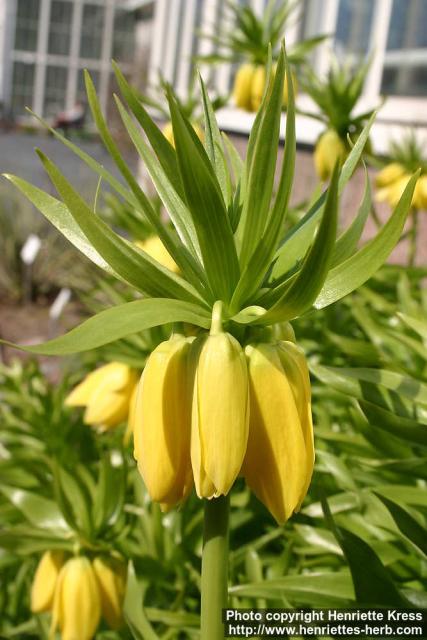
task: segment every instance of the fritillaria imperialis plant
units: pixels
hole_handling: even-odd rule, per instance
[[[217,53],[199,56],[199,60],[216,64],[222,61],[240,64],[235,77],[233,91],[233,96],[236,106],[245,110],[255,112],[259,110],[265,89],[268,72],[268,48],[272,48],[273,68],[274,73],[285,30],[291,20],[295,19],[301,0],[289,0],[279,3],[274,0],[270,0],[261,17],[246,3],[239,3],[232,0],[225,2],[223,20],[227,27],[223,34],[204,34],[204,37],[212,41],[218,50]],[[323,40],[325,36],[317,36],[299,42],[288,53],[288,59],[291,65],[298,65],[304,62],[308,53]],[[288,102],[288,85],[284,81],[282,107],[286,109]],[[292,71],[293,88],[295,93],[297,86],[296,75]]]
[[[328,187],[301,220],[284,235],[295,164],[295,116],[293,91],[288,62],[282,48],[275,72],[271,73],[249,139],[246,158],[243,163],[229,139],[220,134],[203,80],[201,86],[205,120],[205,141],[203,145],[169,90],[168,96],[175,148],[164,137],[116,66],[117,82],[131,112],[116,98],[122,120],[149,173],[175,229],[165,226],[122,158],[103,118],[92,82],[87,74],[88,99],[101,137],[126,182],[127,187],[70,142],[64,141],[126,200],[143,213],[177,265],[179,274],[164,267],[143,250],[115,234],[94,212],[46,155],[37,152],[61,199],[54,198],[14,176],[7,176],[77,247],[103,269],[132,286],[141,294],[141,298],[102,311],[65,335],[26,350],[47,354],[65,354],[89,350],[158,325],[175,323],[170,339],[160,344],[150,356],[139,383],[133,426],[136,458],[151,497],[166,510],[182,502],[194,486],[205,507],[205,521],[202,578],[201,628],[203,640],[223,638],[221,610],[227,603],[228,495],[240,474],[281,524],[301,506],[310,482],[314,459],[308,370],[303,353],[295,343],[290,320],[334,303],[366,281],[385,260],[400,237],[418,176],[411,177],[390,219],[373,239],[360,250],[356,249],[371,202],[368,185],[359,211],[352,224],[337,237],[338,199],[358,163],[369,133],[370,122],[356,142],[342,169],[336,164]],[[289,95],[284,156],[276,191],[274,185],[285,74]],[[189,337],[188,323],[195,329]],[[141,126],[149,142],[141,134]]]
[[[376,199],[380,202],[386,202],[392,207],[396,206],[410,177],[414,171],[420,170],[421,172],[415,187],[411,204],[411,213],[412,223],[410,233],[410,243],[408,261],[410,266],[414,266],[417,250],[418,216],[419,210],[427,210],[427,160],[414,132],[410,132],[400,143],[394,142],[390,145],[389,159],[386,164],[376,177],[376,184],[377,188]]]
[[[330,178],[336,162],[344,162],[350,151],[352,144],[360,134],[366,122],[372,114],[373,110],[356,115],[354,111],[361,95],[371,60],[369,59],[355,68],[347,63],[341,63],[334,57],[331,62],[331,66],[325,79],[320,79],[312,69],[306,68],[301,80],[303,88],[316,104],[320,110],[319,114],[310,113],[306,114],[319,120],[326,125],[326,129],[320,136],[316,144],[314,154],[314,162],[317,173],[321,180],[326,180]],[[369,153],[369,141],[366,149]]]

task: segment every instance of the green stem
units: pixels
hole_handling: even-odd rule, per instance
[[[205,500],[203,546],[201,584],[201,640],[224,640],[224,626],[222,620],[222,609],[227,606],[228,592],[228,540],[229,518],[229,498],[223,496],[216,499]]]
[[[410,231],[410,242],[408,256],[408,266],[413,267],[415,264],[417,249],[417,244],[418,222],[418,210],[414,207],[411,212],[412,219],[412,223]]]

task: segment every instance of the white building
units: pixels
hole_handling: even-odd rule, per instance
[[[106,108],[108,96],[111,92],[111,58],[117,59],[126,73],[132,70],[136,52],[135,41],[137,17],[150,17],[153,2],[142,1],[136,4],[131,0],[0,0],[0,101],[5,112],[18,119],[25,115],[25,107],[29,106],[38,114],[47,117],[57,114],[61,110],[74,106],[84,95],[83,69],[88,68],[99,93],[102,106]],[[141,8],[144,4],[146,13]]]

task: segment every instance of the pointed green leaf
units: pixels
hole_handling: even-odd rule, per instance
[[[138,300],[107,309],[90,318],[64,335],[38,345],[27,346],[19,345],[4,341],[4,343],[27,352],[48,355],[64,355],[91,350],[138,332],[154,327],[175,322],[185,322],[208,329],[211,323],[210,314],[200,306],[177,300],[160,298],[150,298]]]
[[[427,446],[427,426],[409,418],[397,415],[372,403],[364,401],[359,401],[360,407],[367,419],[372,425],[404,440],[412,443]]]
[[[47,529],[60,530],[64,532],[69,532],[69,528],[55,502],[39,495],[22,489],[1,485],[0,491],[27,519],[33,526]]]
[[[212,166],[204,149],[189,123],[183,117],[173,96],[169,93],[168,97],[171,113],[179,167],[188,207],[191,213],[196,230],[207,278],[216,298],[228,302],[238,277],[239,270],[237,256],[233,236],[221,191]]]
[[[386,260],[400,238],[410,207],[415,186],[419,173],[417,173],[409,181],[392,215],[376,236],[359,251],[331,270],[321,291],[314,304],[315,308],[320,309],[329,305],[355,290],[370,278]]]
[[[265,105],[265,111],[259,126],[259,131],[253,152],[253,158],[248,175],[241,218],[237,232],[237,236],[241,241],[240,263],[243,268],[247,265],[264,231],[268,216],[274,183],[274,178],[280,129],[283,95],[283,88],[285,68],[284,55],[283,49],[279,57],[275,77]]]
[[[129,243],[109,229],[103,221],[91,211],[86,203],[48,158],[38,150],[39,156],[48,174],[74,219],[93,246],[120,276],[140,291],[156,297],[173,297],[186,299],[192,301],[198,300],[198,294],[185,281],[162,266],[144,252],[135,248]]]
[[[381,500],[388,510],[401,533],[412,542],[422,554],[427,559],[427,532],[426,528],[420,525],[408,512],[395,502],[381,495],[374,492],[377,497]]]
[[[322,220],[313,244],[306,256],[300,271],[295,275],[286,291],[282,294],[281,298],[258,320],[262,324],[268,324],[292,319],[300,315],[309,309],[321,289],[328,272],[336,237],[338,201],[338,195],[337,191],[339,171],[337,165],[334,170],[328,192]]]

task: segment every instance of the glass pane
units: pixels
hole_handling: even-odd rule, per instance
[[[104,8],[98,5],[85,4],[84,6],[80,45],[80,58],[101,59],[103,34],[104,16]]]
[[[355,54],[358,56],[365,56],[369,48],[370,42],[373,13],[375,3],[371,0],[340,0],[335,37],[335,48],[339,56],[346,56],[349,54]]]
[[[48,51],[50,54],[69,55],[70,45],[72,20],[73,4],[71,1],[57,0],[53,0],[51,7],[49,33]]]
[[[66,67],[56,66],[48,66],[46,70],[45,98],[44,107],[44,115],[51,116],[56,115],[65,108],[65,99],[67,84],[68,69]]]
[[[114,22],[113,43],[113,58],[122,61],[132,61],[134,56],[135,44],[135,16],[134,12],[122,10],[116,10]]]
[[[40,6],[40,0],[18,0],[16,18],[15,43],[15,50],[34,51],[37,49],[38,23],[39,10]]]
[[[420,96],[427,96],[427,2],[423,0],[393,0],[392,10],[384,66],[381,91],[387,95]]]
[[[21,62],[15,62],[13,66],[12,93],[12,108],[14,115],[20,115],[25,114],[25,107],[32,107],[34,84],[35,65]]]

